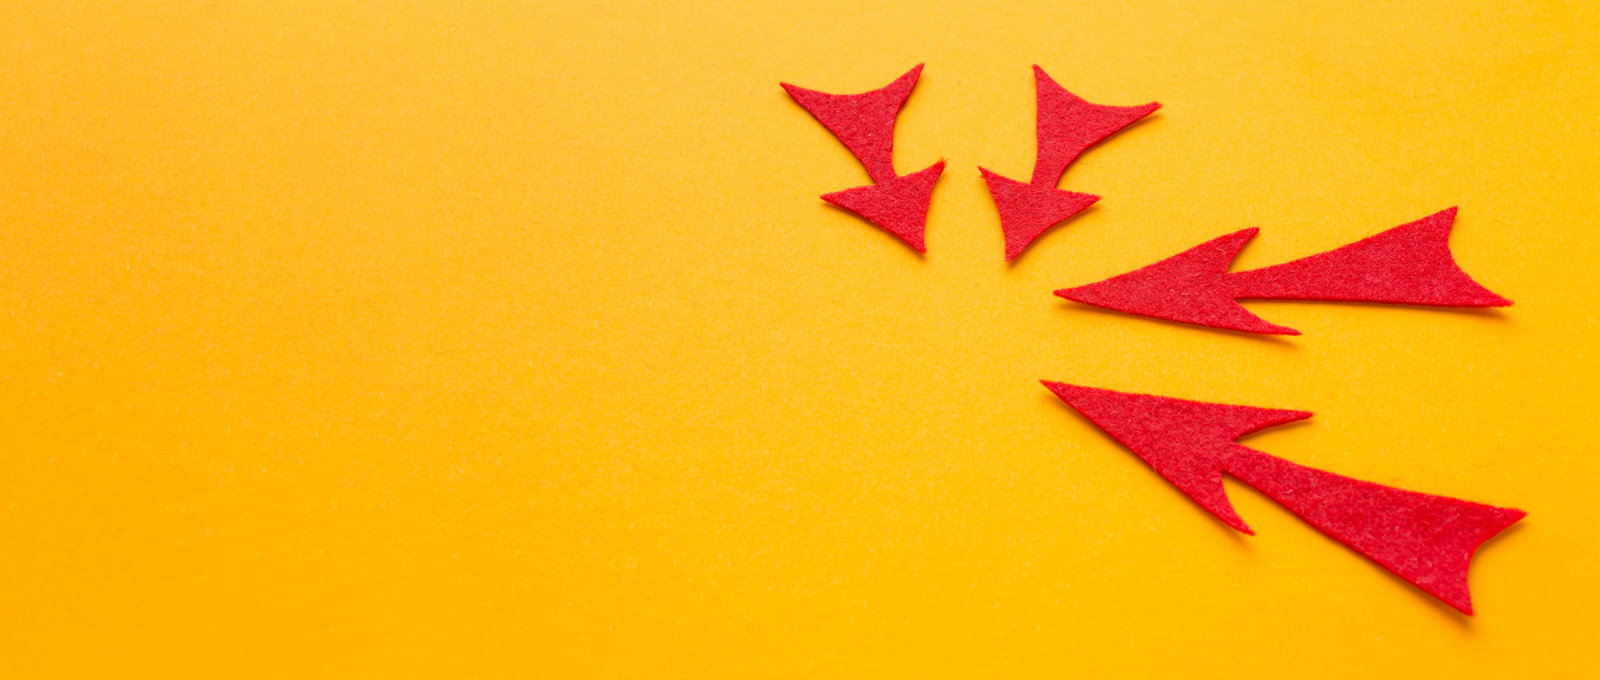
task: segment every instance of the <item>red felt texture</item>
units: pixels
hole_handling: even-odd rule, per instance
[[[1079,98],[1060,86],[1035,64],[1037,153],[1033,175],[1026,185],[981,168],[999,213],[1006,242],[1006,260],[1012,260],[1045,231],[1084,209],[1099,198],[1091,195],[1060,191],[1055,188],[1065,171],[1084,151],[1161,107],[1158,103],[1127,107],[1096,105]]]
[[[924,65],[919,64],[887,86],[865,93],[849,95],[835,95],[812,90],[785,83],[780,83],[793,99],[809,112],[849,149],[865,168],[874,183],[882,183],[896,178],[892,160],[894,128],[898,114],[919,78]]]
[[[1301,466],[1238,444],[1233,440],[1257,430],[1310,417],[1310,412],[1205,403],[1152,395],[1133,394],[1045,381],[1044,385],[1100,429],[1127,448],[1203,508],[1237,530],[1253,533],[1232,508],[1221,481],[1224,473],[1258,489],[1316,529],[1466,614],[1474,613],[1467,581],[1471,557],[1483,542],[1526,516],[1523,511],[1403,490]]]
[[[1160,108],[1160,104],[1155,102],[1137,106],[1113,106],[1092,104],[1076,96],[1058,84],[1039,66],[1035,65],[1037,113],[1036,123],[1037,153],[1034,172],[1030,183],[1042,186],[1053,186],[1059,182],[1066,169],[1086,150]]]
[[[894,234],[921,254],[926,252],[924,239],[926,220],[932,190],[944,167],[945,162],[941,161],[924,170],[880,184],[869,185],[823,195],[824,200],[850,211]]]
[[[893,167],[893,137],[897,116],[918,80],[924,65],[919,64],[884,88],[854,95],[835,95],[781,83],[788,94],[839,139],[862,164],[875,184],[823,195],[823,199],[848,210],[895,235],[919,252],[925,252],[925,225],[932,189],[944,167],[943,161],[910,175],[898,176]]]
[[[1234,302],[1240,299],[1275,299],[1403,304],[1445,307],[1479,307],[1510,306],[1512,302],[1482,287],[1459,268],[1447,244],[1457,210],[1451,208],[1336,249],[1283,264],[1236,273],[1226,271],[1238,253],[1259,229],[1250,228],[1224,236],[1140,269],[1085,286],[1057,290],[1056,295],[1085,304],[1177,322],[1263,334],[1299,334],[1293,329],[1268,323]]]
[[[1013,181],[980,167],[984,178],[999,210],[1005,242],[1005,256],[1007,261],[1013,260],[1043,232],[1083,210],[1098,200],[1097,196],[1060,190],[1050,186],[1039,186]]]

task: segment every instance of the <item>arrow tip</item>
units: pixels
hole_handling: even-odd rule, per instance
[[[888,231],[905,242],[921,254],[926,252],[924,238],[925,228],[932,190],[945,165],[942,160],[928,168],[884,183],[864,186],[823,195],[825,201],[845,209]]]
[[[1177,322],[1260,334],[1299,335],[1297,330],[1267,322],[1251,313],[1236,302],[1227,270],[1238,253],[1259,230],[1252,227],[1213,240],[1148,266],[1092,284],[1056,290],[1055,295],[1075,302],[1137,315]]]

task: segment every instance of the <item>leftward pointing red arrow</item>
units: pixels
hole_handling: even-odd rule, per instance
[[[1203,508],[1237,530],[1254,534],[1232,508],[1221,480],[1225,473],[1259,490],[1315,528],[1466,614],[1473,614],[1467,576],[1471,558],[1480,544],[1525,516],[1526,512],[1398,489],[1301,466],[1237,444],[1234,440],[1250,432],[1311,417],[1309,412],[1206,403],[1151,395],[1133,394],[1046,381],[1042,384],[1099,428],[1123,445]]]
[[[1239,299],[1279,299],[1386,303],[1450,307],[1508,306],[1513,303],[1478,284],[1458,267],[1449,249],[1448,240],[1457,210],[1453,207],[1337,249],[1279,265],[1231,274],[1227,270],[1239,251],[1259,231],[1253,227],[1211,241],[1151,265],[1097,283],[1054,291],[1056,295],[1081,303],[1161,319],[1255,333],[1299,335],[1296,330],[1266,322],[1234,302]]]

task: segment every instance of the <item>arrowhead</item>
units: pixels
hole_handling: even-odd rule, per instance
[[[1045,231],[1088,207],[1098,200],[1098,196],[1059,190],[1051,186],[1038,186],[1018,182],[980,168],[1000,216],[1006,247],[1006,261],[1012,260]]]
[[[864,186],[823,195],[824,200],[854,213],[900,238],[920,253],[925,253],[924,233],[931,192],[944,167],[942,160],[927,169],[883,183]]]
[[[1056,295],[1076,302],[1138,315],[1185,323],[1256,333],[1298,335],[1298,331],[1266,322],[1236,303],[1233,296],[1234,287],[1227,270],[1239,251],[1257,232],[1257,228],[1250,228],[1216,239],[1143,268],[1092,284],[1054,291]]]
[[[1133,394],[1045,381],[1044,385],[1101,430],[1122,444],[1196,503],[1227,524],[1245,533],[1253,533],[1231,506],[1221,481],[1226,460],[1247,449],[1234,443],[1237,438],[1264,428],[1312,417],[1310,412],[1205,403],[1151,395]]]
[[[893,136],[896,119],[900,110],[920,76],[923,66],[919,64],[887,86],[866,93],[847,95],[835,95],[781,83],[792,98],[810,113],[842,142],[863,165],[874,183],[891,182],[896,176],[892,161]]]

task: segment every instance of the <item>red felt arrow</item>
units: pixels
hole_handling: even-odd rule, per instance
[[[1328,252],[1261,269],[1232,273],[1226,271],[1239,251],[1259,231],[1253,227],[1211,241],[1151,265],[1094,284],[1058,290],[1054,294],[1074,301],[1124,312],[1192,324],[1257,333],[1297,335],[1298,331],[1266,322],[1234,302],[1239,299],[1280,299],[1387,303],[1449,307],[1509,306],[1513,303],[1478,284],[1460,269],[1449,250],[1448,239],[1457,211],[1454,207]]]
[[[1035,168],[1030,182],[1025,184],[980,168],[997,206],[1006,242],[1006,260],[1011,261],[1046,230],[1074,215],[1098,200],[1098,196],[1055,189],[1068,166],[1086,150],[1159,108],[1159,103],[1128,107],[1106,106],[1089,103],[1064,89],[1035,64],[1037,119],[1036,124],[1037,150]]]
[[[874,184],[824,195],[825,200],[851,211],[897,236],[920,252],[925,252],[924,233],[931,191],[944,166],[943,160],[921,171],[903,177],[896,174],[892,160],[894,128],[898,114],[920,76],[923,66],[919,64],[884,88],[855,95],[834,95],[782,83],[783,88],[850,150],[867,171]]]
[[[1309,412],[1206,403],[1151,395],[1133,394],[1045,381],[1044,385],[1104,432],[1132,451],[1177,488],[1217,518],[1244,533],[1254,534],[1232,508],[1221,481],[1224,473],[1258,489],[1315,528],[1466,614],[1473,613],[1467,578],[1471,558],[1480,544],[1525,516],[1526,512],[1398,489],[1301,466],[1237,444],[1234,439],[1265,428],[1311,417]]]

